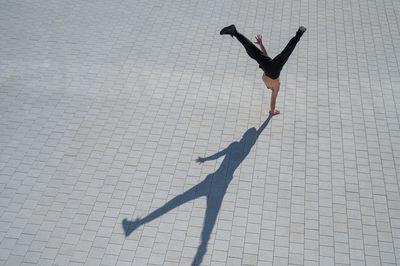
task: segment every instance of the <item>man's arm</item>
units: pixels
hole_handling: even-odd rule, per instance
[[[273,80],[267,76],[266,75],[264,72],[262,78],[263,80],[263,81],[267,87],[269,89],[272,91],[271,95],[270,108],[270,112],[272,115],[279,114],[280,112],[280,111],[275,109],[276,101],[277,97],[280,87],[280,78]]]
[[[268,56],[267,52],[262,42],[262,35],[259,34],[255,37],[256,41],[255,43],[259,45],[263,53]]]
[[[266,50],[263,44],[261,42],[259,45],[261,49],[265,55],[268,55]]]
[[[276,100],[278,94],[278,90],[275,89],[273,90],[272,91],[270,105],[270,110],[272,114],[275,110]]]
[[[280,112],[279,110],[275,109],[276,101],[280,86],[278,82],[278,85],[273,87],[272,90],[270,105],[270,114],[273,115],[279,114]]]

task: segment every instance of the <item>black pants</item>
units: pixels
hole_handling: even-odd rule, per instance
[[[243,35],[238,32],[237,31],[234,35],[242,44],[246,50],[247,54],[252,58],[257,61],[260,67],[265,73],[269,77],[273,79],[277,79],[278,78],[283,67],[299,41],[300,37],[296,35],[296,36],[292,38],[282,52],[274,58],[272,59],[267,55],[265,54],[259,49],[249,40]]]

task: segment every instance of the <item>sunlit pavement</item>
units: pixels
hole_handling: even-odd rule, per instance
[[[400,165],[400,0],[368,1],[275,1],[267,0],[183,1],[0,1],[0,265],[36,264],[41,265],[191,265],[391,265],[400,264],[400,198],[399,187]],[[220,28],[233,24],[250,39],[260,32],[269,55],[277,55],[302,24],[307,30],[283,70],[277,107],[282,113],[267,120],[271,93],[262,82],[262,72],[236,39],[219,35]]]

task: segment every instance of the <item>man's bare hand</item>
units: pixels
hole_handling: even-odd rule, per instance
[[[262,35],[260,34],[258,34],[255,36],[256,42],[253,42],[259,45],[262,45]]]
[[[270,110],[269,113],[272,117],[273,116],[281,113],[280,112],[280,111],[276,109],[272,112]]]

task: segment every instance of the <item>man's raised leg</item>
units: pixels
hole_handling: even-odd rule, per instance
[[[230,25],[230,26],[223,28],[220,33],[222,35],[224,34],[228,34],[232,36],[232,37],[235,36],[239,42],[243,45],[248,55],[252,58],[258,62],[259,62],[260,59],[266,59],[272,60],[266,55],[246,37],[237,31],[234,25]]]
[[[298,29],[298,30],[295,36],[291,39],[282,52],[275,57],[272,61],[276,68],[280,70],[282,69],[284,65],[287,61],[289,57],[295,48],[300,39],[300,38],[306,30],[306,28],[302,26]]]

